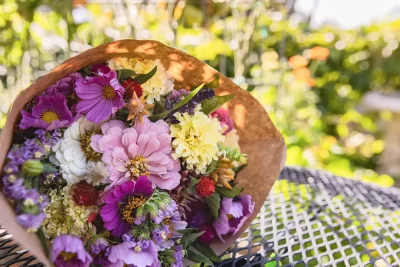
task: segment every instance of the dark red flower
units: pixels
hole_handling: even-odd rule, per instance
[[[136,92],[136,94],[139,98],[142,96],[143,92],[143,90],[140,84],[136,82],[131,78],[127,78],[129,79],[124,80],[121,84],[125,89],[124,99],[128,99],[128,100],[132,98],[134,92]]]
[[[91,206],[96,204],[98,197],[98,191],[90,184],[84,181],[78,183],[73,187],[72,194],[72,198],[77,205],[84,206]]]
[[[93,212],[89,215],[88,219],[88,223],[91,223],[97,218],[98,214],[97,212]]]
[[[197,194],[203,197],[207,197],[212,195],[215,191],[216,188],[215,183],[212,179],[206,176],[203,176],[200,180],[196,186],[196,190]]]
[[[200,227],[200,231],[204,231],[204,233],[199,237],[199,241],[202,243],[207,244],[211,243],[215,238],[215,232],[212,226],[208,225],[204,225]]]

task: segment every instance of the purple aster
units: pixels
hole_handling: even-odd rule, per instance
[[[41,213],[35,214],[23,214],[19,215],[16,217],[17,221],[20,225],[26,229],[36,231],[41,225],[46,216],[42,211]]]
[[[182,245],[178,245],[175,247],[175,251],[173,255],[174,255],[175,261],[172,265],[171,267],[183,267],[183,264],[184,250]]]
[[[108,257],[108,260],[116,264],[112,266],[121,266],[124,264],[135,267],[157,267],[161,265],[158,259],[158,252],[156,246],[152,240],[147,240],[137,241],[131,240],[133,241],[126,241],[120,244],[111,247],[110,253]]]
[[[93,263],[102,266],[107,267],[116,266],[108,260],[108,257],[110,249],[110,248],[109,244],[107,240],[103,238],[98,238],[91,244],[90,249],[90,251],[89,251],[93,259]]]
[[[53,86],[48,87],[47,92],[50,93],[59,92],[66,96],[73,94],[75,86],[76,81],[83,79],[82,75],[80,73],[76,72],[75,73],[71,73],[57,81]]]
[[[81,240],[81,239],[75,236],[67,235],[62,235],[55,238],[52,244],[52,250],[51,259],[55,266],[60,267],[69,267],[73,266],[76,267],[88,267],[92,261],[92,257],[85,250],[84,245]]]
[[[229,233],[236,234],[238,230],[242,227],[246,220],[252,215],[255,203],[251,199],[251,195],[245,195],[233,198],[225,198],[222,200],[218,219],[214,221],[213,225],[216,233],[220,240],[224,242],[223,236]]]
[[[32,112],[30,113],[24,110],[21,111],[22,117],[21,121],[19,125],[21,129],[27,129],[31,127],[36,128],[46,129],[48,131],[58,128],[66,127],[70,125],[74,120],[73,116],[66,103],[66,98],[60,92],[56,92],[51,94],[40,96],[38,96],[35,106],[32,108]]]
[[[151,196],[154,190],[151,183],[146,176],[140,176],[136,182],[128,181],[122,184],[116,186],[106,193],[104,200],[105,203],[101,209],[100,214],[104,222],[104,226],[107,230],[112,231],[112,235],[118,237],[122,236],[124,233],[128,232],[129,228],[135,221],[135,216],[136,208],[143,204],[149,196]]]
[[[76,107],[76,111],[87,115],[86,117],[90,122],[98,123],[108,119],[109,118],[125,105],[123,98],[125,90],[118,81],[116,71],[111,71],[105,74],[101,73],[97,76],[87,78],[76,82],[76,93],[81,100],[78,103]]]
[[[211,113],[211,117],[216,118],[217,118],[220,123],[221,127],[224,129],[224,134],[226,134],[229,132],[233,129],[234,129],[233,122],[232,118],[230,117],[229,110],[225,108],[220,108],[215,111]]]

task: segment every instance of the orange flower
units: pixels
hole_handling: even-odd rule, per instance
[[[295,56],[290,57],[288,62],[290,66],[294,69],[295,69],[307,66],[308,62],[308,60],[304,57],[299,55],[295,55]]]
[[[315,85],[315,81],[311,76],[310,70],[308,68],[304,67],[299,67],[301,68],[294,69],[292,73],[296,80],[307,84],[310,86],[314,86]]]
[[[316,46],[311,49],[310,50],[310,59],[322,60],[326,60],[329,55],[330,52],[328,48],[323,47],[319,46]]]

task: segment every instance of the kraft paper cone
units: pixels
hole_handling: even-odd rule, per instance
[[[168,47],[156,41],[121,40],[99,46],[84,52],[79,55],[69,59],[46,75],[40,78],[29,87],[18,95],[13,105],[1,134],[0,145],[0,170],[2,170],[7,153],[11,147],[13,134],[20,116],[20,112],[27,103],[37,95],[63,77],[84,67],[93,64],[101,63],[117,57],[129,57],[154,60],[159,59],[175,80],[175,88],[191,88],[212,80],[215,76],[219,76],[220,87],[216,91],[218,95],[235,94],[236,96],[228,105],[232,117],[240,138],[240,144],[242,152],[248,155],[248,165],[238,176],[236,180],[239,187],[244,187],[244,193],[251,195],[256,204],[253,215],[236,235],[227,237],[225,243],[217,242],[213,243],[212,247],[218,255],[224,252],[236,239],[240,237],[252,221],[256,217],[268,194],[283,167],[285,158],[285,146],[282,136],[272,123],[264,108],[246,91],[234,84],[231,80],[201,61],[179,50]],[[4,196],[0,194],[0,209],[3,213],[0,217],[0,222],[13,236],[18,243],[29,251],[45,264],[50,265],[42,249],[38,238],[33,234],[29,234],[16,222],[14,210]]]

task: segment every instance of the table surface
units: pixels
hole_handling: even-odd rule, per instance
[[[345,179],[322,171],[305,169],[296,167],[285,167],[259,214],[245,233],[223,256],[224,261],[215,265],[220,267],[249,266],[271,267],[276,266],[400,266],[400,190],[395,188],[383,188],[349,179]],[[21,266],[43,266],[15,243],[4,229],[0,234],[0,266],[12,266],[17,263]]]

